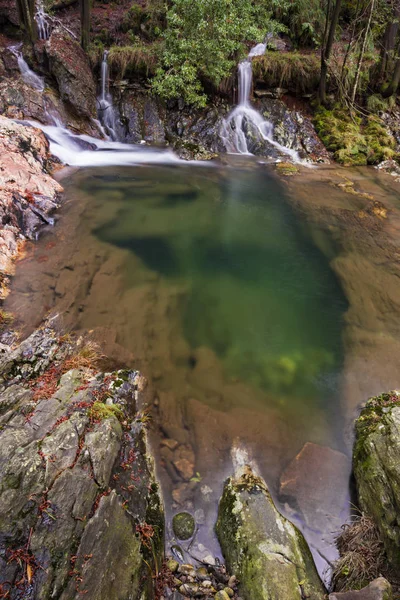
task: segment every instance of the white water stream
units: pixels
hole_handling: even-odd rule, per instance
[[[14,46],[10,47],[10,51],[16,56],[18,62],[18,66],[23,80],[26,84],[40,91],[44,91],[44,79],[32,71],[28,65],[23,57],[21,50],[21,44]]]
[[[37,26],[39,40],[47,40],[50,36],[52,28],[52,24],[50,19],[44,9],[43,0],[37,0],[36,5],[35,19]]]
[[[98,113],[100,121],[107,135],[114,141],[118,140],[117,129],[117,119],[118,117],[115,110],[112,97],[109,91],[109,79],[108,56],[108,50],[104,51],[101,67],[101,92],[98,101],[99,106]]]
[[[85,135],[74,134],[64,126],[61,116],[53,108],[46,111],[47,121],[52,124],[45,125],[35,121],[25,121],[25,123],[41,129],[49,139],[51,153],[66,165],[84,167],[150,164],[176,164],[182,162],[170,149],[162,150],[119,142],[116,131],[117,117],[109,89],[109,76],[107,60],[108,52],[104,52],[101,71],[101,91],[98,100],[100,108],[99,113],[100,122],[95,122],[100,134],[109,138],[104,140]],[[251,107],[249,100],[251,91],[252,77],[251,58],[265,52],[266,44],[259,44],[250,51],[248,58],[239,64],[239,104],[225,120],[223,128],[223,138],[228,152],[245,154],[249,154],[245,130],[245,120],[251,123],[264,139],[284,153],[290,155],[293,160],[299,161],[297,153],[293,150],[284,147],[273,140],[273,126]],[[19,45],[10,48],[17,58],[22,78],[27,84],[40,91],[44,91],[44,80],[31,70],[23,57]]]
[[[264,119],[262,115],[251,106],[250,99],[252,88],[252,57],[264,55],[267,43],[261,43],[252,48],[247,58],[239,63],[238,72],[239,94],[239,103],[223,122],[221,134],[225,147],[228,153],[252,154],[249,148],[249,135],[258,137],[259,139],[267,142],[284,154],[290,156],[293,161],[300,162],[298,153],[294,150],[281,145],[273,139],[273,124],[269,121]]]

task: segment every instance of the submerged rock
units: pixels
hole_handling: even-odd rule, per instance
[[[186,512],[182,512],[177,514],[173,518],[173,529],[174,533],[178,539],[183,540],[189,539],[193,536],[195,529],[195,521],[193,517],[190,513]]]
[[[382,536],[389,561],[396,568],[400,568],[400,525],[399,520],[400,504],[400,395],[397,391],[369,399],[356,422],[356,438],[353,455],[353,464],[357,487],[360,506],[363,511],[372,517]]]
[[[335,593],[329,595],[329,600],[392,600],[393,597],[390,583],[382,577],[379,577],[361,590]]]
[[[325,590],[315,568],[311,554],[300,531],[277,511],[264,481],[253,473],[249,467],[245,467],[226,482],[220,504],[216,530],[227,565],[228,569],[238,577],[242,597],[246,600],[273,600],[277,599],[300,600],[305,597],[315,600],[324,599]]]

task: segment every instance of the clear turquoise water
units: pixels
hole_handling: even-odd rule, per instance
[[[110,212],[93,231],[99,240],[129,251],[141,260],[144,268],[156,273],[168,284],[185,283],[187,294],[181,316],[185,337],[193,349],[206,346],[212,349],[221,360],[227,377],[235,380],[239,379],[272,394],[275,398],[300,397],[324,402],[325,394],[333,394],[333,381],[341,365],[342,353],[341,339],[342,317],[347,306],[338,284],[325,259],[312,243],[303,235],[287,202],[282,184],[266,170],[242,170],[188,169],[160,168],[96,172],[82,181],[82,189],[96,200],[96,210]],[[135,286],[138,277],[135,269],[130,270],[128,261],[125,276],[125,286]],[[114,203],[113,212],[106,208],[110,202]]]

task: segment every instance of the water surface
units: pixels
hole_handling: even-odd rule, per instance
[[[343,317],[348,305],[327,260],[298,223],[279,180],[268,169],[250,164],[245,168],[148,167],[83,169],[65,181],[67,202],[56,229],[47,232],[19,266],[9,306],[22,316],[27,327],[37,325],[47,311],[63,313],[65,325],[76,330],[90,330],[111,356],[141,370],[149,380],[148,399],[154,403],[155,421],[153,433],[156,447],[162,438],[174,439],[195,456],[195,481],[183,483],[174,471],[165,447],[159,450],[159,471],[164,485],[168,515],[181,507],[204,511],[205,524],[199,527],[197,552],[218,551],[211,533],[215,515],[215,502],[222,489],[223,478],[232,471],[231,449],[238,448],[256,461],[273,492],[277,492],[282,471],[308,440],[341,450],[343,417],[339,398],[343,356],[342,339]]]

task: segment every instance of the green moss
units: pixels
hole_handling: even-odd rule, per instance
[[[361,166],[369,164],[376,164],[382,161],[395,156],[395,140],[381,120],[375,116],[371,116],[364,120],[357,116],[352,117],[347,109],[338,106],[331,110],[321,107],[316,111],[314,122],[316,130],[327,149],[334,153],[334,157],[337,161],[346,166]]]
[[[106,419],[111,417],[115,417],[121,421],[124,417],[124,414],[122,410],[118,405],[112,404],[106,404],[97,400],[89,410],[88,414],[90,418],[95,421],[102,421]]]

